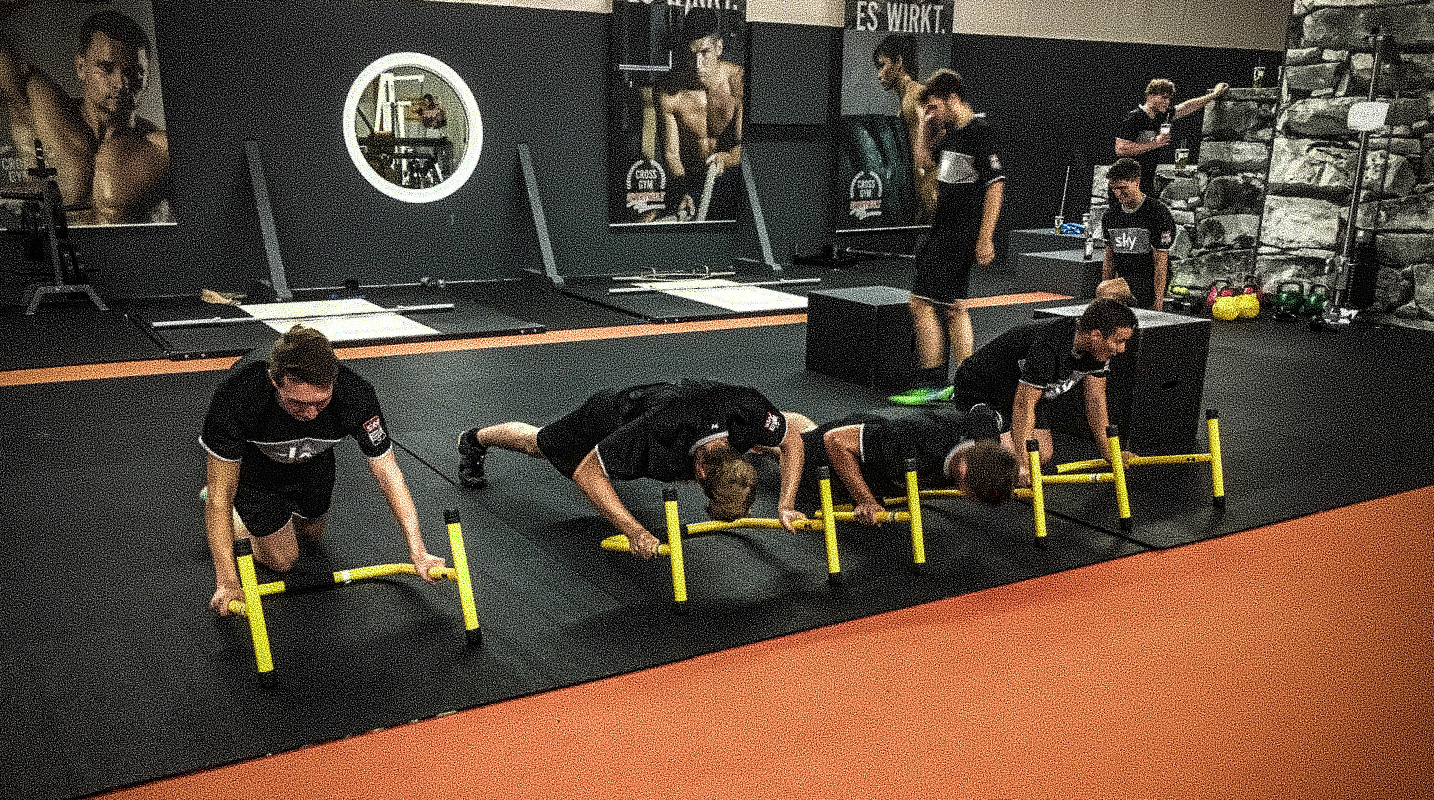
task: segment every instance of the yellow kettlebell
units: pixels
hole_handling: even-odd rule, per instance
[[[1211,314],[1213,318],[1225,321],[1230,321],[1236,319],[1240,314],[1239,302],[1237,297],[1231,296],[1217,298],[1211,309]]]
[[[1253,293],[1247,293],[1235,297],[1236,303],[1238,307],[1238,317],[1248,319],[1256,317],[1259,313],[1261,309],[1260,303],[1257,295]]]

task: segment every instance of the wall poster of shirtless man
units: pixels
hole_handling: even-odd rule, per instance
[[[935,208],[936,184],[934,172],[917,167],[912,147],[922,111],[917,99],[925,78],[936,68],[951,66],[953,41],[951,28],[954,0],[879,3],[868,0],[846,0],[847,21],[843,37],[841,116],[838,131],[837,230],[844,232],[927,227]]]
[[[746,43],[745,0],[614,0],[613,11],[612,127],[609,138],[609,222],[614,225],[735,221],[743,184],[741,169]]]
[[[52,168],[71,225],[106,225],[174,223],[170,202],[170,166],[151,0],[118,0],[100,5],[69,0],[0,0],[0,188],[21,191],[36,184],[37,140],[46,166]],[[5,201],[0,227],[19,226],[19,201]]]

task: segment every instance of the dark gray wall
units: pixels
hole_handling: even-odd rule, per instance
[[[497,277],[540,266],[517,163],[516,145],[532,145],[560,268],[567,275],[612,273],[650,266],[724,265],[759,252],[750,224],[659,230],[610,230],[604,217],[607,15],[448,3],[296,1],[195,4],[186,0],[154,0],[175,186],[173,200],[179,226],[78,230],[73,234],[107,297],[194,295],[201,288],[234,289],[268,274],[242,146],[255,139],[264,158],[283,257],[293,287],[410,281],[426,274],[451,278]],[[1276,57],[1256,52],[957,35],[954,64],[971,78],[973,102],[1000,127],[1011,181],[1002,229],[1050,224],[1065,163],[1075,163],[1071,197],[1083,197],[1091,164],[1108,158],[1114,123],[1153,75],[1170,76],[1187,92],[1223,79],[1242,84],[1258,56],[1273,66]],[[341,139],[342,104],[354,76],[377,57],[397,51],[417,51],[443,60],[467,80],[483,110],[483,157],[469,184],[443,201],[419,205],[392,200],[370,188],[351,163]],[[745,139],[779,260],[828,240],[832,154],[828,131],[821,125],[751,125]],[[760,24],[763,41],[784,40],[839,87],[840,30],[825,27]],[[812,84],[798,77],[796,88],[757,59],[748,84],[753,103],[767,102],[762,92],[809,91]],[[825,101],[834,116],[837,97]]]

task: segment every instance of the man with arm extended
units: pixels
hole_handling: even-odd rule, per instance
[[[289,572],[298,557],[298,536],[312,542],[322,537],[335,479],[334,446],[349,435],[355,439],[399,525],[417,575],[434,584],[428,570],[444,566],[444,559],[429,554],[423,541],[417,512],[395,456],[373,385],[339,363],[328,340],[317,330],[296,325],[277,340],[268,362],[241,360],[214,393],[199,442],[208,451],[205,516],[207,536],[216,574],[216,588],[209,605],[221,615],[229,615],[228,601],[243,599],[232,546],[235,538],[251,537],[255,559],[276,572]]]
[[[1019,451],[1030,438],[1039,442],[1042,463],[1048,463],[1053,456],[1053,444],[1045,404],[1084,382],[1086,423],[1105,457],[1110,457],[1105,431],[1109,421],[1105,392],[1110,358],[1122,352],[1138,327],[1135,313],[1120,301],[1106,298],[1094,300],[1078,318],[1055,317],[1024,323],[1002,333],[966,360],[957,370],[952,401],[958,408],[986,402],[1010,421],[1010,440]],[[1029,484],[1029,465],[1021,461],[1021,484]]]
[[[706,8],[690,8],[685,17],[675,59],[681,66],[658,84],[656,102],[664,140],[663,159],[668,174],[667,211],[679,220],[704,220],[703,212],[713,213],[706,205],[726,194],[724,188],[716,188],[716,183],[728,170],[739,166],[742,152],[744,80],[744,67],[721,58],[724,45],[717,12]],[[724,206],[717,213],[728,214]]]
[[[1136,159],[1141,165],[1140,189],[1146,194],[1156,194],[1154,179],[1157,165],[1171,161],[1169,146],[1173,136],[1173,124],[1175,120],[1189,115],[1222,96],[1228,89],[1228,84],[1220,83],[1205,95],[1187,100],[1171,108],[1176,89],[1173,82],[1164,78],[1150,80],[1145,90],[1145,102],[1125,115],[1117,130],[1114,145],[1116,157]]]
[[[800,414],[780,411],[756,389],[702,380],[687,380],[676,383],[657,383],[596,392],[583,405],[541,429],[525,422],[507,422],[466,431],[459,437],[460,479],[464,486],[480,489],[488,484],[485,462],[489,448],[495,447],[545,459],[562,474],[571,479],[606,519],[628,538],[632,554],[646,559],[655,555],[659,542],[621,502],[612,481],[648,478],[664,482],[696,480],[709,498],[708,515],[725,522],[746,516],[754,500],[757,484],[756,468],[744,457],[752,448],[774,448],[779,455],[782,478],[778,509],[779,520],[790,533],[793,522],[806,516],[795,510],[796,492],[802,468],[804,450],[800,431],[806,421]]]

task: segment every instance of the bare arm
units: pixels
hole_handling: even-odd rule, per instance
[[[734,143],[732,147],[722,153],[724,169],[736,167],[740,164],[742,150],[744,115],[743,116],[744,78],[743,72],[740,68],[732,69],[732,77],[729,85],[733,96],[737,100],[731,125],[733,129]]]
[[[853,425],[834,429],[824,434],[824,441],[829,460],[835,473],[852,498],[855,518],[858,522],[868,525],[879,525],[877,513],[884,511],[884,507],[872,492],[861,473],[859,463],[861,427]]]
[[[681,160],[680,145],[680,131],[676,113],[672,107],[673,99],[666,95],[660,95],[659,103],[664,130],[664,147],[663,156],[669,179],[684,178],[686,173]]]
[[[795,510],[795,500],[802,472],[805,454],[804,445],[798,425],[789,417],[787,421],[785,436],[779,445],[781,482],[778,506],[778,517],[787,532],[796,532],[791,523],[797,520],[805,519],[805,514]]]
[[[228,601],[242,599],[242,591],[235,561],[234,551],[233,500],[237,490],[240,462],[227,462],[210,454],[207,460],[205,519],[206,534],[215,570],[216,590],[210,602],[210,607],[225,617],[230,615]]]
[[[1023,383],[1018,383],[1012,411],[1011,432],[1011,443],[1017,453],[1024,453],[1027,441],[1033,437],[1035,426],[1035,408],[1042,395],[1042,390],[1038,387]],[[1027,462],[1022,461],[1021,478],[1023,484],[1028,484],[1030,480],[1030,469]]]
[[[423,541],[418,515],[404,477],[393,452],[392,448],[385,454],[377,458],[370,458],[368,464],[377,482],[402,531],[414,566],[421,578],[431,584],[437,581],[428,574],[429,569],[444,566],[444,559],[429,554]]]
[[[1003,200],[1005,181],[1003,180],[991,184],[987,187],[983,203],[982,221],[976,244],[975,254],[976,262],[983,266],[992,263],[995,257],[995,251],[993,239]]]
[[[1106,430],[1109,424],[1106,393],[1107,379],[1102,377],[1089,377],[1085,379],[1085,404],[1088,425],[1105,458],[1109,460],[1111,456]]]
[[[1169,256],[1169,251],[1155,251],[1153,255],[1154,267],[1154,279],[1153,310],[1162,312],[1168,274]]]
[[[916,136],[913,142],[913,155],[916,166],[924,170],[930,170],[936,166],[931,154],[931,149],[933,145],[944,137],[944,127],[940,133],[933,137],[931,129],[935,122],[935,117],[922,108],[918,123],[915,127]]]
[[[1150,142],[1140,143],[1116,137],[1114,149],[1117,156],[1122,157],[1135,157],[1168,145],[1171,139],[1171,135],[1167,133],[1162,133]]]
[[[630,549],[633,554],[643,558],[650,558],[656,554],[659,542],[625,507],[608,477],[604,472],[594,449],[587,454],[574,472],[573,480],[588,499],[610,523],[628,538]]]
[[[1112,246],[1107,242],[1104,248],[1102,264],[1102,281],[1109,280],[1115,277],[1114,262],[1114,254]]]
[[[13,47],[7,36],[0,35],[0,99],[13,110],[21,108],[25,103],[25,84],[30,68],[27,62]],[[10,7],[0,12],[0,21],[9,16]]]
[[[1221,82],[1205,95],[1182,102],[1176,106],[1174,114],[1176,118],[1181,118],[1201,109],[1209,103],[1221,97],[1229,88],[1227,83]]]

